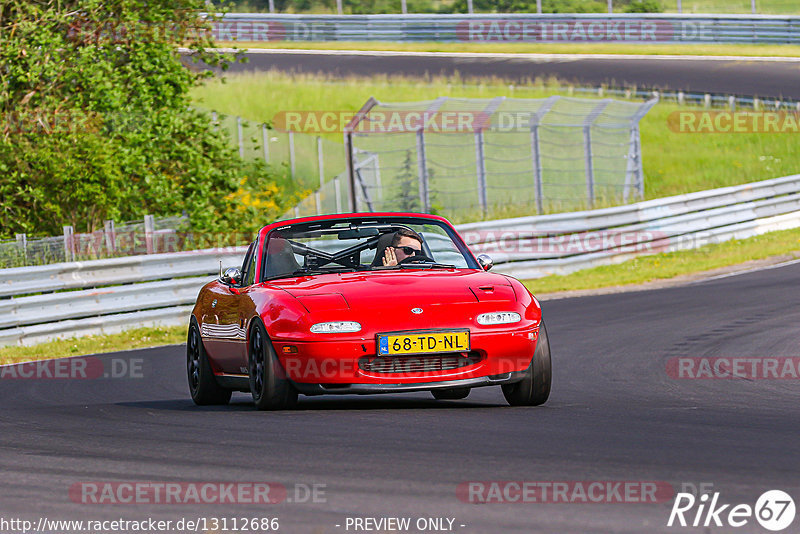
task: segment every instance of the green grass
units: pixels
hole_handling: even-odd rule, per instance
[[[0,364],[5,364],[101,353],[144,348],[185,342],[186,336],[186,327],[165,327],[133,329],[117,334],[91,336],[52,341],[29,346],[16,346],[0,347]]]
[[[657,44],[587,43],[498,43],[494,42],[480,43],[461,42],[457,43],[422,42],[397,43],[387,42],[314,42],[292,41],[266,42],[220,42],[218,46],[227,47],[272,49],[347,50],[389,51],[412,52],[436,52],[552,54],[677,55],[800,57],[800,45],[788,45],[692,44]]]
[[[672,278],[680,276],[735,265],[748,261],[767,258],[780,255],[789,255],[800,259],[800,229],[782,230],[742,240],[734,240],[708,245],[698,249],[638,257],[620,264],[603,266],[584,270],[564,276],[550,276],[523,282],[534,294],[548,293],[571,290],[594,289],[615,286],[622,286]]]
[[[269,72],[231,76],[224,82],[215,80],[195,90],[193,95],[199,105],[261,121],[268,121],[281,110],[358,110],[371,95],[384,102],[405,102],[429,100],[439,96],[490,98],[497,96],[524,98],[540,98],[565,91],[564,86],[553,80],[537,80],[513,86],[499,79],[464,80],[456,76],[419,79],[379,76],[368,78],[333,79],[328,77],[305,75],[293,76],[281,73]],[[795,136],[788,134],[699,134],[677,133],[670,130],[667,121],[670,113],[683,108],[674,103],[661,102],[640,122],[645,174],[645,197],[651,199],[795,174],[800,168],[800,157]],[[341,133],[326,135],[331,141],[341,143]],[[512,216],[525,214],[512,211],[502,215]]]
[[[751,0],[683,0],[682,5],[683,13],[712,13],[751,14]],[[800,4],[795,0],[756,0],[757,13],[762,14],[793,15],[800,14]],[[677,0],[661,0],[661,4],[667,12],[677,12]]]

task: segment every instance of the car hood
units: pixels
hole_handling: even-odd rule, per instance
[[[435,305],[475,304],[481,302],[516,302],[516,295],[508,279],[502,275],[473,270],[429,270],[375,271],[352,273],[338,273],[271,281],[270,285],[279,287],[299,300],[311,312],[340,309],[369,310],[394,309],[400,306],[420,307]]]

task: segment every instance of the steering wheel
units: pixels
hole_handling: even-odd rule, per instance
[[[418,254],[416,255],[407,257],[402,260],[397,263],[399,264],[424,263],[435,263],[435,260],[429,257],[422,254]]]

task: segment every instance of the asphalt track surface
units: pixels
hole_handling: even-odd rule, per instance
[[[796,301],[800,264],[676,288],[543,302],[554,358],[554,388],[548,404],[538,408],[508,408],[498,387],[477,389],[464,401],[435,401],[426,394],[300,398],[299,410],[274,413],[255,411],[247,396],[236,394],[231,407],[194,407],[187,391],[182,345],[101,356],[102,361],[142,359],[141,377],[90,380],[0,379],[0,467],[2,471],[1,518],[118,519],[202,517],[279,517],[282,532],[319,534],[343,532],[346,517],[455,517],[456,533],[528,532],[559,533],[622,532],[765,532],[751,519],[746,528],[687,529],[666,527],[671,504],[470,504],[457,499],[456,488],[461,482],[479,480],[565,481],[667,481],[677,492],[683,483],[711,483],[723,503],[753,503],[767,489],[783,489],[800,502],[800,380],[675,380],[664,371],[667,359],[678,356],[767,357],[800,355],[800,309]],[[82,481],[273,481],[286,485],[292,499],[294,484],[325,484],[325,502],[269,505],[90,505],[71,502],[68,488]],[[786,532],[797,532],[800,518]]]
[[[632,87],[705,93],[745,95],[774,98],[800,99],[800,61],[759,61],[752,59],[701,59],[681,58],[657,59],[650,57],[599,58],[575,57],[510,57],[474,54],[461,56],[448,55],[372,54],[256,51],[247,53],[248,63],[232,65],[229,72],[264,71],[272,69],[285,72],[320,73],[336,76],[360,75],[367,76],[378,74],[413,76],[450,75],[458,73],[464,78],[497,77],[518,83],[537,78],[556,77],[564,81],[580,85],[597,86],[604,84],[614,87]]]

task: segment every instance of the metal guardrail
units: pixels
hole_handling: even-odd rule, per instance
[[[233,13],[212,24],[212,34],[217,41],[263,42],[268,41],[388,41],[399,42],[422,41],[449,42],[615,42],[636,44],[647,43],[754,43],[795,44],[800,42],[800,16],[740,15],[612,14],[512,14],[434,15],[411,14],[403,15],[303,15],[277,14],[239,14]]]
[[[226,249],[148,255],[0,270],[0,346],[12,344],[31,344],[60,337],[117,332],[128,328],[161,325],[185,325],[199,290],[219,270],[220,262],[225,266],[241,265],[247,247],[231,247]]]
[[[642,202],[626,206],[568,214],[549,215],[462,225],[457,227],[474,252],[490,254],[495,261],[497,271],[521,278],[537,278],[553,274],[566,274],[599,265],[621,262],[636,256],[690,249],[735,238],[740,239],[775,230],[800,227],[800,174],[766,181]]]
[[[488,252],[495,259],[495,271],[523,278],[535,278],[553,274],[564,274],[599,265],[621,262],[636,256],[694,248],[707,244],[748,237],[780,229],[800,227],[800,174],[776,179],[598,210],[482,222],[459,225],[457,229],[476,253]],[[185,325],[199,289],[218,269],[220,260],[227,266],[240,264],[246,250],[243,246],[231,249],[153,255],[0,270],[0,303],[0,345],[29,344],[60,337],[116,332],[129,328],[154,325]]]

